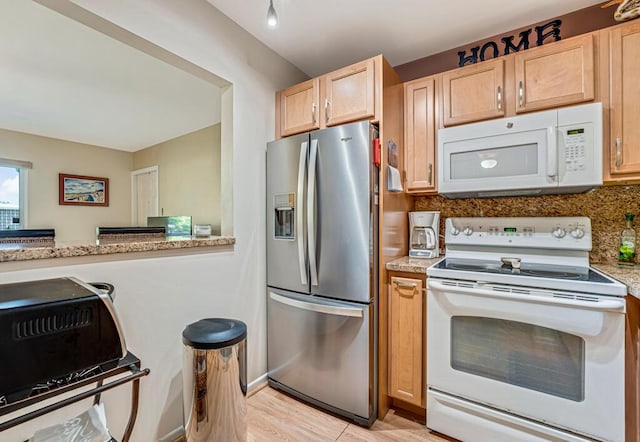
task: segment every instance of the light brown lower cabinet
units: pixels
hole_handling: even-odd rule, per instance
[[[426,350],[425,331],[425,280],[395,276],[391,273],[389,291],[389,347],[388,351],[389,369],[389,396],[421,408],[425,407],[425,386],[426,376],[424,355]]]

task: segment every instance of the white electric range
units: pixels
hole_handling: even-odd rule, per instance
[[[624,441],[624,335],[626,286],[589,267],[589,254],[592,244],[590,219],[582,217],[531,218],[447,218],[445,230],[446,258],[428,269],[427,318],[427,427],[462,440],[588,441],[593,440]]]

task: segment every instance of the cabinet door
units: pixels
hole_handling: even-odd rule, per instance
[[[634,23],[627,26],[620,27],[610,32],[610,42],[611,89],[610,128],[611,137],[610,144],[610,172],[613,178],[621,174],[628,174],[622,178],[631,179],[640,179],[640,23]]]
[[[279,97],[277,103],[279,107],[280,129],[280,135],[285,136],[300,133],[320,128],[318,114],[319,92],[319,80],[315,78],[293,86],[279,92]]]
[[[423,389],[425,376],[424,370],[423,345],[424,340],[423,315],[423,280],[393,277],[391,281],[389,305],[389,395],[420,407],[423,402],[424,393]]]
[[[405,83],[404,87],[405,97],[405,155],[406,189],[408,193],[417,192],[436,192],[435,163],[436,122],[435,115],[435,78],[428,78]]]
[[[515,54],[514,60],[515,67],[516,109],[517,113],[539,110],[594,100],[595,83],[594,68],[594,34],[588,34]]]
[[[504,105],[504,59],[496,59],[446,72],[443,76],[443,93],[444,125],[446,126],[505,116]]]
[[[369,59],[325,75],[322,77],[324,99],[323,108],[324,117],[326,126],[331,126],[353,121],[371,118],[375,116],[375,108],[374,104],[375,90],[374,59]]]

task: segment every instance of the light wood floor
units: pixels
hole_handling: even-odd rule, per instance
[[[431,432],[423,425],[398,415],[393,410],[389,412],[383,421],[377,420],[372,427],[367,429],[316,409],[270,387],[266,387],[252,395],[248,400],[247,421],[248,432],[247,442],[280,441],[411,441],[449,442],[454,440]]]

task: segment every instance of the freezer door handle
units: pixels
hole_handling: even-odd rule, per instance
[[[315,312],[338,316],[355,317],[363,317],[364,313],[362,309],[358,308],[342,307],[320,304],[302,301],[290,298],[271,292],[269,293],[271,300],[297,308]]]
[[[307,233],[308,239],[309,261],[311,284],[313,286],[318,286],[318,276],[316,260],[316,239],[315,216],[315,202],[316,180],[316,168],[318,149],[318,139],[312,139],[311,143],[308,175],[307,198]]]
[[[304,223],[304,213],[303,209],[304,205],[304,182],[306,165],[307,149],[308,144],[306,141],[301,143],[298,176],[296,209],[297,207],[297,218],[296,223],[298,232],[297,233],[297,239],[299,266],[301,284],[306,285],[307,283],[306,258],[305,239],[303,221]]]

